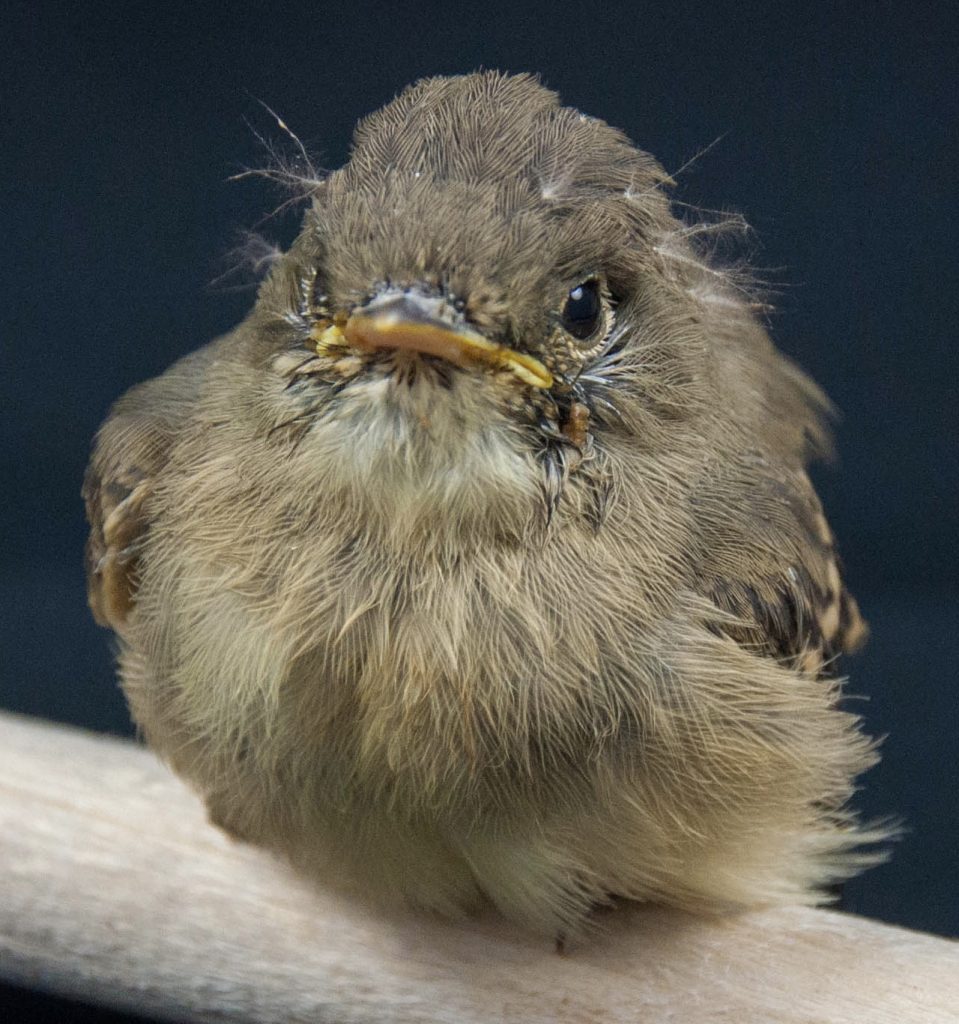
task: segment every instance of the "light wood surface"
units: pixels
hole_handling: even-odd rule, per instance
[[[233,842],[207,824],[199,801],[144,749],[122,741],[9,715],[0,715],[0,978],[176,1021],[233,1021],[252,1024],[324,1022],[611,1022],[849,1024],[959,1021],[959,944],[829,911],[787,908],[706,921],[658,909],[627,909],[606,916],[601,935],[560,957],[550,945],[491,919],[452,924],[421,916],[385,916],[305,885],[266,854]]]

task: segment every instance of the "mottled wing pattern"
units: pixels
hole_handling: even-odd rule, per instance
[[[802,557],[790,560],[770,572],[730,574],[713,581],[709,596],[716,605],[737,618],[737,624],[723,624],[722,631],[744,645],[789,664],[806,674],[816,676],[835,674],[837,657],[857,650],[865,641],[868,631],[855,600],[843,584],[842,567],[833,535],[809,480],[800,500],[789,503],[797,513],[797,527],[801,533]]]
[[[732,613],[743,622],[742,626],[725,626],[723,631],[738,641],[794,666],[809,675],[832,675],[837,656],[856,650],[864,641],[867,631],[855,600],[842,585],[837,593],[823,592],[804,568],[791,568],[784,576],[767,578],[754,582],[726,581],[718,585],[710,596],[721,609]]]
[[[155,480],[167,461],[172,443],[192,414],[203,386],[205,369],[226,339],[221,339],[179,360],[159,377],[136,386],[119,400],[98,434],[82,488],[90,530],[86,551],[86,564],[89,604],[98,623],[121,632],[136,598],[139,559],[149,530],[149,503]]]
[[[87,471],[82,492],[86,507],[90,530],[86,548],[86,567],[89,603],[97,623],[119,631],[126,620],[135,596],[138,556],[146,533],[147,523],[144,506],[150,490],[150,480],[141,467],[132,463],[103,467],[94,459]]]

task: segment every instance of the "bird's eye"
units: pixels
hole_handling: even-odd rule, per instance
[[[599,282],[595,279],[588,279],[569,291],[561,315],[561,323],[564,330],[580,341],[588,339],[596,332],[601,320],[602,306]]]

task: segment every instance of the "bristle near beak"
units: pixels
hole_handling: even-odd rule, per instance
[[[533,357],[489,340],[478,332],[443,316],[445,304],[443,300],[410,291],[384,293],[353,312],[343,326],[327,327],[314,335],[318,351],[344,343],[363,351],[404,350],[438,357],[461,367],[484,365],[508,370],[526,385],[548,389],[553,383],[552,375],[542,363]]]

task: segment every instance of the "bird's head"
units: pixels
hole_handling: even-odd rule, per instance
[[[663,474],[683,475],[683,458],[701,458],[707,413],[716,406],[715,340],[707,326],[717,313],[765,339],[731,285],[695,253],[685,227],[673,217],[662,186],[669,180],[657,162],[608,125],[566,106],[532,77],[484,73],[421,81],[359,125],[347,166],[310,185],[311,202],[301,234],[264,284],[255,315],[261,365],[269,371],[270,433],[310,453],[327,489],[350,489],[394,515],[399,493],[409,492],[424,509],[501,509],[506,520],[551,522],[557,511],[600,523],[622,482],[633,492],[637,473],[669,485]]]

